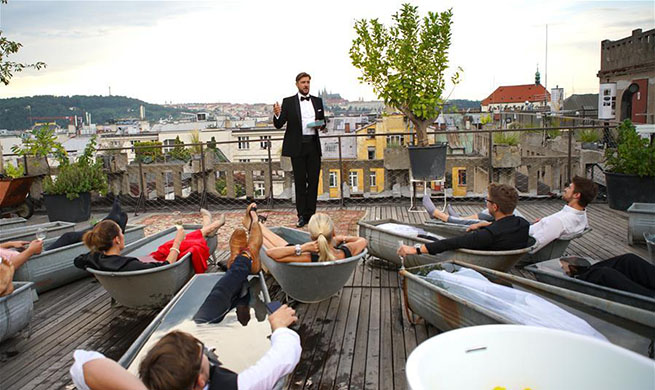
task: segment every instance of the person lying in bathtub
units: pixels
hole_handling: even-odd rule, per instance
[[[210,213],[202,208],[203,222],[202,228],[186,235],[184,230],[179,226],[174,239],[163,244],[155,251],[144,257],[139,258],[121,255],[121,251],[126,247],[123,233],[120,227],[114,220],[104,220],[95,225],[93,229],[84,234],[83,241],[91,251],[85,254],[80,255],[74,259],[74,265],[82,269],[91,268],[103,271],[134,271],[154,268],[174,263],[188,253],[191,253],[193,266],[196,273],[204,273],[207,268],[207,260],[210,255],[206,241],[207,237],[215,236],[218,229],[226,223],[223,215],[219,220],[212,222]]]
[[[292,245],[260,223],[267,255],[272,259],[279,262],[317,262],[330,261],[347,258],[360,254],[368,246],[365,237],[335,235],[333,222],[327,214],[317,213],[311,217],[307,226],[310,234],[311,241],[302,244]],[[249,225],[249,220],[244,220],[244,226]],[[248,211],[255,206],[252,204],[248,207]]]
[[[299,361],[302,350],[298,334],[287,327],[297,321],[294,309],[283,305],[268,317],[272,330],[271,347],[257,363],[238,374],[222,367],[215,354],[207,349],[200,341],[188,333],[177,331],[169,332],[152,347],[140,365],[139,370],[140,379],[112,360],[95,351],[75,350],[74,355],[74,363],[69,370],[74,384],[80,390],[191,390],[236,389],[241,390],[272,389],[279,379],[292,372]]]
[[[513,250],[527,248],[529,240],[529,223],[523,218],[512,215],[518,202],[518,193],[515,188],[504,184],[491,183],[488,187],[488,195],[486,201],[488,211],[494,218],[494,222],[485,226],[477,227],[472,231],[460,236],[439,240],[426,244],[417,244],[413,246],[401,245],[396,252],[401,257],[418,254],[435,254],[460,248],[492,251]]]
[[[59,238],[45,248],[47,251],[82,242],[83,237],[86,232],[92,230],[92,227],[83,230],[63,233]],[[108,215],[102,220],[110,220],[115,222],[120,226],[122,233],[125,233],[126,226],[128,221],[128,216],[121,208],[119,197],[115,197],[112,207]]]
[[[567,203],[560,211],[540,219],[531,224],[529,233],[538,242],[533,254],[556,239],[581,233],[588,227],[586,208],[595,198],[598,192],[598,187],[592,180],[579,176],[575,176],[562,195],[562,199]],[[446,222],[467,225],[471,225],[475,228],[489,225],[495,219],[487,212],[483,212],[469,216],[461,217],[455,213],[449,205],[447,212],[439,211],[432,202],[428,194],[423,197],[423,204],[430,217]],[[521,216],[515,208],[514,215]]]
[[[30,257],[41,253],[43,249],[43,242],[40,240],[35,240],[31,241],[11,241],[0,243],[0,256],[10,262],[16,270],[26,262]]]

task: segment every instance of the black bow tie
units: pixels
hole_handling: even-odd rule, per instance
[[[310,99],[310,97],[305,97],[301,96],[300,99],[301,101],[305,101],[305,100],[309,101]]]

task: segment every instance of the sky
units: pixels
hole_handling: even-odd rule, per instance
[[[11,0],[0,6],[0,28],[2,35],[23,45],[19,53],[8,58],[14,62],[47,62],[47,69],[39,71],[28,70],[15,75],[8,86],[0,85],[0,98],[39,95],[105,95],[109,93],[136,98],[152,103],[272,103],[296,92],[294,84],[295,75],[302,71],[311,73],[313,94],[325,88],[350,100],[376,99],[373,89],[357,80],[361,73],[351,63],[348,53],[355,35],[354,20],[377,18],[386,25],[391,24],[391,16],[407,1],[367,0],[296,1],[245,0],[241,1],[45,1]],[[655,1],[629,1],[489,0],[429,1],[416,0],[411,3],[419,7],[419,12],[453,10],[452,43],[449,55],[451,69],[462,67],[461,83],[447,88],[451,98],[482,100],[500,85],[532,84],[537,65],[547,88],[564,87],[565,97],[575,93],[597,93],[601,40],[615,40],[630,36],[633,29],[649,30],[655,27]],[[548,55],[546,68],[546,24],[548,28]]]

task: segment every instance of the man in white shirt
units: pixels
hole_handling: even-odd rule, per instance
[[[238,374],[221,367],[212,352],[207,351],[201,342],[188,333],[174,331],[167,334],[154,345],[143,360],[139,369],[141,381],[114,361],[97,352],[78,350],[73,353],[75,361],[69,372],[78,390],[211,390],[215,389],[238,390],[272,389],[278,380],[293,371],[301,356],[300,338],[296,332],[286,328],[297,320],[294,309],[283,305],[268,317],[273,332],[271,336],[271,347],[257,363]]]
[[[296,205],[298,220],[296,227],[302,227],[307,223],[316,210],[316,206],[319,175],[321,163],[321,149],[318,132],[325,129],[325,115],[322,99],[309,95],[311,75],[303,72],[296,76],[296,86],[299,93],[283,99],[282,107],[276,102],[274,106],[274,126],[279,129],[286,124],[281,156],[286,156],[291,158],[295,187]],[[323,124],[317,125],[315,121],[323,121]]]

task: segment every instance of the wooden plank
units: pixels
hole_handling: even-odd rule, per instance
[[[356,388],[350,386],[351,374],[353,367],[353,362],[355,355],[355,349],[358,332],[358,314],[361,306],[362,288],[351,288],[352,294],[347,316],[345,330],[343,337],[342,349],[336,372],[334,386],[335,389],[339,389]],[[361,284],[361,279],[354,282]]]
[[[371,293],[371,288],[362,288],[361,299],[357,319],[357,325],[354,350],[353,355],[352,369],[350,373],[350,388],[360,389],[364,388],[368,339],[367,337],[369,321]],[[362,285],[369,286],[372,274],[367,266],[363,276]]]
[[[369,313],[367,350],[366,353],[365,380],[364,378],[365,388],[376,389],[380,387],[379,383],[380,361],[380,314],[381,288],[375,288],[380,286],[380,267],[371,267],[372,281],[371,281]]]
[[[323,389],[332,389],[335,385],[335,381],[337,377],[337,369],[340,363],[340,360],[343,355],[345,350],[344,345],[346,326],[348,322],[351,300],[354,288],[344,288],[341,294],[341,298],[339,302],[339,306],[334,321],[335,325],[333,331],[327,350],[327,358],[324,363],[324,367],[318,388]]]
[[[402,303],[400,289],[389,289],[390,301],[391,305],[390,309],[391,319],[392,354],[393,368],[393,389],[404,389],[406,386],[405,371],[405,362],[407,356],[405,342],[406,337],[405,326],[405,322],[403,315]],[[389,281],[390,285],[398,285],[399,280],[397,272],[389,273]]]
[[[390,284],[390,276],[394,271],[382,269],[380,273],[380,306],[380,320],[379,324],[380,330],[380,353],[379,376],[379,383],[378,388],[383,390],[388,389],[394,389],[394,369],[393,350],[395,346],[393,341],[392,322],[391,292],[391,288],[396,288],[398,287]]]

